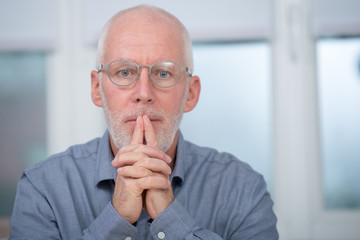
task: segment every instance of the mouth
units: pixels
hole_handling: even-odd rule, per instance
[[[130,124],[128,125],[134,126],[136,125],[137,117],[138,116],[132,116],[134,117],[130,117],[126,119],[125,120],[125,124]],[[161,121],[160,117],[150,116],[148,116],[150,120],[151,123],[153,124],[157,124],[161,122]]]

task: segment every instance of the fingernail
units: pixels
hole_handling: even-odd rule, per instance
[[[172,160],[170,156],[166,155],[166,159],[168,163],[171,163]]]
[[[148,122],[150,122],[150,120],[148,116],[146,115],[144,115],[145,120]]]

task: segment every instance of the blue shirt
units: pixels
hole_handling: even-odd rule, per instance
[[[175,200],[158,218],[151,220],[144,209],[135,226],[126,221],[116,212],[111,203],[116,175],[116,169],[110,165],[114,157],[110,147],[109,135],[107,131],[102,138],[95,139],[85,144],[71,147],[64,152],[56,155],[25,170],[18,183],[15,205],[11,219],[11,232],[10,239],[89,239],[93,240],[118,239],[168,239],[172,240],[183,239],[202,239],[206,240],[219,239],[264,239],[269,240],[278,238],[276,227],[276,217],[272,209],[273,203],[266,189],[266,185],[262,176],[254,171],[246,164],[227,153],[220,153],[213,149],[200,147],[184,140],[181,134],[179,134],[175,166],[171,179]]]

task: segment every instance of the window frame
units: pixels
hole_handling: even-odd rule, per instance
[[[311,22],[309,14],[312,10],[311,0],[304,1],[298,0],[276,0],[274,5],[273,18],[273,84],[274,148],[274,199],[276,212],[279,220],[278,226],[282,239],[358,239],[360,235],[360,230],[357,226],[360,221],[360,210],[334,210],[325,209],[323,200],[322,171],[321,163],[322,159],[321,153],[317,82],[316,71],[316,38],[312,35]]]

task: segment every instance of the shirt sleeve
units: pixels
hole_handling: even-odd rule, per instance
[[[269,240],[275,240],[279,239],[279,237],[276,226],[277,219],[275,214],[273,210],[273,202],[267,190],[266,185],[264,178],[260,175],[249,184],[249,204],[247,209],[239,209],[245,213],[245,217],[241,222],[236,220],[236,218],[232,219],[232,222],[235,224],[233,228],[238,230],[232,233],[231,239],[245,239],[260,240],[264,239]]]
[[[42,195],[41,192],[36,189],[27,176],[23,174],[18,183],[16,196],[13,213],[10,221],[11,231],[9,240],[26,239],[32,239],[37,240],[44,239],[62,239],[62,235],[51,207],[45,196]],[[92,222],[88,228],[83,231],[83,236],[74,236],[74,239],[102,240],[125,239],[128,237],[135,239],[137,232],[136,227],[132,225],[118,215],[110,201],[98,217]]]
[[[60,233],[58,229],[52,209],[46,199],[31,183],[25,174],[23,174],[18,183],[13,212],[10,220],[11,230],[9,239],[13,240],[18,239],[61,239]]]
[[[197,226],[195,220],[188,214],[186,209],[175,199],[172,204],[151,223],[150,230],[153,239],[171,239],[200,240],[198,239],[207,240],[221,240],[222,238],[217,234],[199,226]]]
[[[116,211],[110,201],[109,203],[102,212],[86,230],[84,231],[84,235],[82,239],[110,240],[126,239],[127,238],[135,239],[137,233],[137,228],[122,218]]]
[[[266,184],[261,175],[251,183],[248,202],[246,209],[234,209],[234,212],[239,212],[229,220],[231,227],[229,230],[227,239],[236,240],[240,239],[263,240],[275,240],[279,238],[276,226],[276,222],[277,220],[272,208],[273,207],[273,203],[266,188]],[[180,239],[191,240],[195,239],[208,240],[217,240],[222,239],[219,235],[209,230],[197,225],[195,220],[179,202],[175,199],[173,203],[151,223],[150,230],[153,239]],[[246,216],[240,213],[246,212]]]

